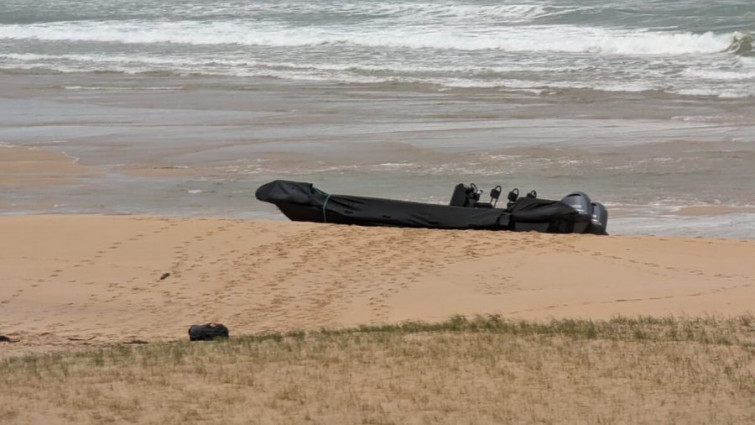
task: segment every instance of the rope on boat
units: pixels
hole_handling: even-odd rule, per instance
[[[323,223],[327,223],[326,214],[326,207],[329,200],[331,196],[331,194],[327,194],[327,196],[325,200],[322,208],[323,218]]]

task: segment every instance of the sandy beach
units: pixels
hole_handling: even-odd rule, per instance
[[[44,0],[5,2],[0,11],[0,424],[385,424],[755,424],[755,66],[752,1],[708,2],[509,2],[223,1],[81,2]],[[367,227],[288,221],[276,207],[255,197],[257,188],[275,179],[310,183],[328,195],[351,195],[448,205],[456,184],[476,185],[492,206],[497,189],[555,201],[579,192],[608,208],[608,236]],[[209,322],[226,324],[232,338],[210,342],[189,342],[188,327]]]
[[[388,167],[399,157],[477,163],[476,157],[432,150],[400,149],[387,156],[356,143],[345,149],[325,150],[367,159],[342,158],[334,164],[301,157],[258,130],[270,127],[289,132],[286,143],[297,146],[295,133],[311,130],[302,119],[318,110],[309,94],[295,104],[305,109],[289,121],[268,116],[278,106],[262,98],[245,104],[239,97],[232,108],[251,108],[262,117],[249,126],[230,111],[207,116],[207,105],[195,107],[188,116],[178,115],[178,102],[231,100],[235,93],[178,91],[175,98],[161,95],[162,113],[178,121],[200,119],[199,127],[214,130],[194,141],[182,123],[180,133],[159,123],[143,139],[140,125],[115,131],[117,114],[127,110],[137,119],[163,120],[142,108],[153,95],[106,94],[130,109],[89,111],[104,100],[72,99],[66,90],[34,87],[34,97],[60,96],[55,102],[83,102],[62,128],[51,118],[65,110],[57,103],[34,124],[25,121],[30,114],[12,91],[5,104],[18,107],[19,115],[10,119],[0,154],[0,213],[11,214],[0,217],[0,333],[20,341],[0,346],[4,355],[62,347],[186,338],[188,325],[212,321],[226,323],[234,334],[401,322],[407,320],[443,321],[454,315],[494,314],[523,319],[576,318],[605,319],[617,316],[733,316],[752,313],[755,297],[755,242],[752,238],[752,192],[746,190],[752,156],[750,143],[678,142],[650,144],[594,155],[590,167],[606,162],[604,178],[549,166],[529,164],[554,175],[525,179],[545,186],[579,184],[609,205],[611,237],[351,227],[287,222],[273,206],[252,200],[253,189],[269,178],[313,179],[328,189],[377,196],[404,198],[409,190],[433,196],[411,198],[432,202],[448,202],[438,187],[449,189],[470,175],[412,176]],[[667,181],[665,165],[635,172],[621,163],[643,168],[645,155],[668,156],[672,147],[697,164],[699,152],[713,162],[690,175],[684,166],[671,178],[686,182],[673,190],[641,183]],[[509,154],[530,151],[534,162],[549,156],[580,165],[586,151],[519,147],[498,156],[489,166],[510,174],[528,171],[510,168]],[[339,93],[336,113],[316,115],[330,123],[324,129],[337,128],[357,114]],[[238,133],[251,134],[228,151],[215,127],[238,119]],[[637,192],[621,201],[654,212],[638,223],[610,197],[623,190]],[[709,206],[685,201],[684,194],[698,190],[717,194]],[[83,125],[112,132],[61,140],[58,130],[79,133]],[[264,171],[244,175],[236,157],[259,161]],[[684,207],[668,207],[650,188],[677,195]],[[298,92],[279,87],[264,93],[278,100]],[[428,139],[456,133],[456,128],[422,135]],[[357,126],[340,135],[339,142],[356,138]],[[301,143],[302,152],[317,156],[320,148]],[[330,170],[324,173],[300,170],[307,164]],[[321,86],[311,96],[326,96]],[[616,186],[599,186],[614,178]],[[722,187],[732,190],[727,202]]]
[[[607,319],[616,316],[689,316],[710,315],[726,317],[752,313],[755,302],[755,240],[621,236],[552,235],[531,233],[378,228],[256,220],[80,215],[33,215],[0,218],[0,274],[3,278],[0,300],[0,333],[20,341],[0,346],[3,355],[68,346],[183,339],[190,324],[214,321],[225,323],[234,335],[264,332],[401,322],[405,320],[442,321],[453,315],[497,314],[507,318],[541,319],[558,318]]]
[[[436,107],[439,97],[420,91],[404,99],[395,116],[411,110],[406,118],[379,116],[370,124],[373,102],[356,102],[371,107],[356,112],[342,92],[318,113],[326,88],[318,87],[295,105],[303,111],[275,118],[265,97],[232,107],[260,109],[260,118],[250,121],[233,111],[206,112],[238,95],[235,91],[178,90],[175,97],[97,91],[96,99],[65,93],[71,90],[29,84],[33,99],[0,98],[8,111],[0,133],[0,370],[0,421],[21,424],[74,423],[257,423],[262,424],[441,423],[751,423],[753,386],[752,331],[755,279],[751,181],[752,143],[701,140],[708,136],[681,128],[686,140],[632,146],[632,141],[645,141],[646,131],[635,135],[628,146],[592,152],[592,148],[497,147],[497,134],[482,137],[490,120],[508,131],[513,117],[470,114],[475,131],[466,130],[460,107],[472,94],[462,92],[448,108],[456,122],[434,109],[434,118],[421,125],[423,109]],[[381,228],[288,222],[274,206],[253,200],[253,189],[272,178],[306,179],[332,191],[443,203],[457,182],[485,178],[563,193],[577,186],[609,205],[609,236]],[[364,331],[365,325],[381,329],[416,320],[435,326],[457,316],[547,330],[523,335],[516,331]],[[228,325],[232,339],[218,344],[189,343],[188,326],[212,321]],[[526,126],[533,143],[561,124],[546,113]],[[298,89],[276,87],[266,92],[273,100],[298,95]],[[455,138],[476,142],[459,152]],[[346,333],[333,339],[324,328]],[[185,113],[179,105],[201,103]],[[733,131],[749,134],[747,122]],[[114,110],[106,102],[129,102]],[[397,131],[393,122],[403,122],[406,131]],[[593,132],[591,120],[579,132]],[[156,99],[169,104],[153,110]],[[123,116],[137,123],[121,126]],[[398,91],[386,97],[393,106]]]

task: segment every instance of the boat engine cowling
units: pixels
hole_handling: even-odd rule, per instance
[[[593,214],[593,204],[588,195],[582,192],[572,192],[564,197],[561,202],[571,207],[578,212],[578,217],[574,224],[573,233],[586,233],[592,224]]]
[[[589,233],[601,235],[607,235],[607,226],[608,212],[606,207],[602,204],[598,202],[592,202],[592,215]]]

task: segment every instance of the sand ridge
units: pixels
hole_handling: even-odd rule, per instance
[[[442,321],[452,315],[499,314],[505,317],[535,319],[572,317],[601,319],[621,315],[735,315],[752,313],[755,299],[755,240],[571,235],[362,227],[279,221],[124,216],[51,215],[45,216],[0,217],[0,333],[21,340],[1,347],[5,352],[50,347],[149,341],[184,338],[190,324],[216,321],[224,323],[236,334],[387,323],[413,319]]]

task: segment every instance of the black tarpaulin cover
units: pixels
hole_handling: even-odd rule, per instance
[[[462,207],[365,197],[329,194],[317,189],[310,183],[277,180],[260,186],[256,192],[257,199],[275,204],[290,220],[346,224],[451,229],[528,230],[556,232],[571,232],[570,226],[577,218],[577,211],[562,202],[530,198],[522,198],[507,209]]]

